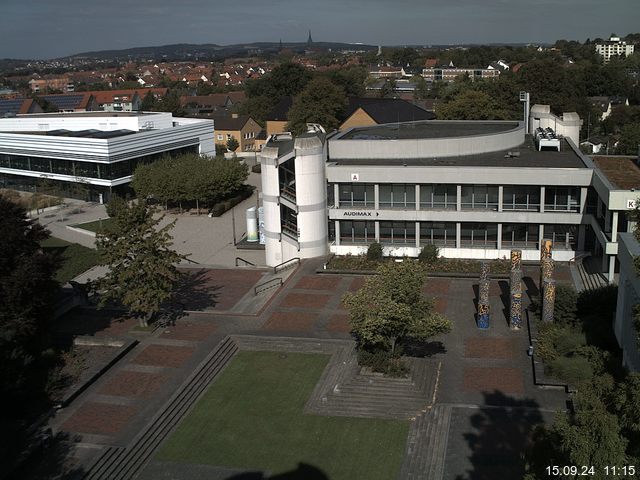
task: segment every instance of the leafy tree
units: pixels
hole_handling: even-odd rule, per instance
[[[633,123],[624,126],[621,130],[620,134],[621,136],[618,146],[616,147],[616,151],[618,154],[637,155],[640,148],[640,123]]]
[[[365,82],[366,82],[368,75],[367,69],[361,66],[350,66],[348,67],[328,71],[327,76],[333,84],[342,87],[348,97],[356,96],[357,97],[363,97],[366,93]]]
[[[239,145],[239,143],[237,139],[234,139],[236,138],[232,136],[227,142],[227,149],[232,152],[234,152],[238,149]]]
[[[379,98],[389,98],[393,97],[394,93],[395,93],[396,83],[395,79],[391,78],[386,80],[378,93]]]
[[[285,96],[294,96],[300,93],[311,79],[313,74],[303,66],[295,63],[286,62],[277,66],[268,74],[258,79],[246,83],[245,87],[245,91],[248,97],[265,96],[272,99],[276,102]]]
[[[349,311],[352,330],[362,347],[379,347],[389,351],[393,354],[401,343],[410,338],[423,341],[433,336],[451,331],[451,322],[435,311],[432,302],[424,298],[421,290],[426,278],[425,270],[417,262],[405,261],[401,263],[394,262],[381,265],[378,269],[378,275],[368,278],[362,288],[354,293],[347,293],[343,300]]]
[[[0,393],[4,401],[10,402],[17,401],[26,394],[29,387],[29,381],[36,373],[37,363],[46,344],[46,323],[49,319],[52,304],[58,289],[54,276],[59,264],[53,255],[43,252],[39,243],[49,237],[49,233],[40,224],[27,218],[25,209],[0,195],[0,281],[0,353]]]
[[[145,111],[155,111],[158,107],[158,102],[156,98],[151,91],[149,90],[142,100],[140,110]]]
[[[374,261],[381,261],[383,258],[383,248],[381,244],[377,242],[372,242],[369,246],[367,250],[367,259]]]
[[[624,380],[618,383],[615,390],[612,395],[612,402],[614,409],[618,416],[623,436],[628,440],[628,445],[627,452],[633,463],[637,464],[640,459],[640,374],[636,373],[629,373]]]
[[[148,208],[142,202],[135,204],[122,203],[116,210],[113,222],[104,232],[98,234],[96,243],[100,254],[100,264],[109,268],[108,273],[96,282],[96,288],[101,294],[99,306],[103,307],[110,301],[118,301],[125,305],[139,320],[141,326],[146,326],[160,310],[162,305],[171,299],[180,277],[175,264],[185,257],[172,250],[170,231],[174,227],[175,221],[163,227],[158,227],[164,217],[154,218],[154,210]]]
[[[501,120],[508,119],[509,115],[504,109],[487,94],[483,92],[475,90],[466,90],[454,99],[448,102],[444,103],[438,105],[436,114],[439,119],[456,120]]]
[[[295,98],[292,106],[288,113],[288,129],[293,132],[298,134],[306,131],[306,123],[319,123],[327,130],[332,130],[339,126],[341,117],[346,107],[346,97],[342,88],[335,85],[327,79],[322,77],[318,77],[309,82],[302,92]]]

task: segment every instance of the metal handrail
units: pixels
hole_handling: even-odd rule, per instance
[[[570,258],[569,263],[574,263],[578,260],[582,260],[591,256],[591,252],[584,252],[582,253],[577,255],[571,259]]]
[[[256,295],[261,292],[270,289],[270,288],[279,287],[283,285],[283,281],[281,277],[276,277],[254,287],[254,295]]]
[[[255,264],[251,262],[240,257],[236,257],[235,260],[235,266],[238,267],[239,265],[238,266],[239,261],[243,261],[245,265],[257,266]]]
[[[283,270],[289,267],[288,263],[289,264],[292,264],[293,262],[300,263],[300,259],[299,257],[295,257],[291,259],[290,259],[275,266],[273,268],[274,273],[278,273],[278,269]]]

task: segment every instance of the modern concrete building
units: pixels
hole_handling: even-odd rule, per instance
[[[386,256],[417,256],[424,245],[435,244],[444,257],[488,259],[507,257],[511,248],[522,248],[524,260],[539,260],[540,241],[552,239],[554,260],[569,261],[589,252],[602,258],[603,269],[611,282],[616,268],[617,233],[631,228],[626,213],[631,207],[626,183],[622,188],[613,183],[599,164],[611,164],[611,172],[619,167],[606,160],[596,163],[581,153],[576,144],[581,120],[572,112],[556,118],[545,106],[533,105],[530,120],[533,134],[526,134],[526,124],[516,121],[420,121],[353,128],[328,135],[312,131],[299,138],[272,136],[267,142],[261,155],[265,214],[267,264],[274,265],[291,258],[322,255],[328,251],[339,255],[364,253],[372,242],[382,242]],[[555,125],[565,135],[555,135],[546,125]]]
[[[595,47],[598,54],[603,57],[605,63],[609,63],[611,56],[626,56],[634,54],[634,44],[628,44],[624,41],[621,41],[620,37],[612,35],[609,40],[602,43],[598,43]]]
[[[87,197],[97,201],[106,201],[111,192],[126,190],[137,165],[150,162],[163,156],[189,152],[215,155],[213,120],[174,118],[170,113],[86,112],[21,115],[0,120],[0,188],[36,191],[44,184],[61,195]]]
[[[620,271],[618,285],[618,294],[614,327],[614,332],[623,353],[623,365],[635,372],[640,372],[640,332],[634,325],[635,310],[640,307],[640,279],[633,260],[640,255],[640,245],[631,233],[621,233],[619,241],[619,253]]]

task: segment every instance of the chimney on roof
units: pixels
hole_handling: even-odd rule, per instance
[[[239,117],[238,113],[232,113],[232,118],[237,119]]]

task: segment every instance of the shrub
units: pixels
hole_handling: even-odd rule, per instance
[[[409,371],[408,364],[396,353],[394,356],[390,351],[379,349],[371,350],[362,348],[358,350],[358,365],[367,367],[374,372],[385,374],[392,377],[406,377]]]
[[[578,295],[574,288],[568,285],[563,284],[559,284],[556,289],[556,296],[554,306],[554,321],[563,325],[576,325],[578,321],[577,316],[577,307]]]
[[[575,352],[585,345],[585,337],[583,333],[578,331],[567,329],[569,328],[561,328],[555,338],[554,345],[556,352],[560,355],[567,356]]]
[[[367,260],[380,261],[383,259],[383,249],[381,244],[377,242],[373,242],[375,243],[370,244],[367,251]]]
[[[435,245],[425,245],[422,249],[417,259],[422,263],[427,264],[433,264],[437,262],[439,255],[439,248]]]
[[[596,314],[602,316],[607,315],[610,319],[616,308],[618,287],[615,285],[608,285],[592,290],[584,290],[578,295],[577,304],[579,314]]]
[[[559,357],[550,362],[548,366],[548,370],[551,375],[570,383],[579,383],[591,379],[594,373],[589,360],[583,357],[577,356],[571,357]]]

